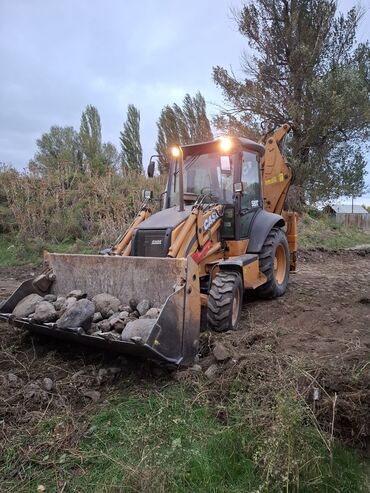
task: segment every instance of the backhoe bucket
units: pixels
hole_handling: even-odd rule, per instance
[[[74,342],[82,343],[102,349],[182,365],[192,364],[198,349],[200,326],[200,296],[198,270],[196,265],[191,258],[184,259],[88,255],[52,254],[45,253],[45,265],[44,274],[35,279],[26,281],[4,302],[0,306],[0,318],[8,321],[15,326],[26,329],[32,332]],[[57,328],[55,323],[36,324],[29,318],[14,318],[12,313],[17,303],[29,294],[36,293],[41,295],[52,294],[63,296],[76,289],[86,292],[89,299],[100,293],[108,293],[116,297],[126,306],[131,298],[138,300],[149,299],[153,307],[161,308],[158,318],[149,323],[145,320],[144,329],[140,329],[137,335],[131,334],[125,338],[125,328],[120,340],[107,340],[95,335],[89,335],[79,328],[62,329]]]

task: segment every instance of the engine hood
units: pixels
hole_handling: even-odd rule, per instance
[[[177,206],[162,210],[154,214],[137,226],[136,230],[146,230],[165,229],[169,228],[173,229],[189,217],[192,208],[191,206],[185,207],[185,210],[181,212],[178,211],[178,207]]]

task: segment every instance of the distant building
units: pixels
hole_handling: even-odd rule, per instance
[[[331,204],[333,205],[328,205],[324,208],[324,212],[335,215],[340,214],[368,214],[368,212],[364,207],[360,205],[344,204]]]
[[[370,215],[366,209],[362,206],[353,204],[331,204],[333,205],[328,205],[324,208],[324,212],[331,216],[335,222],[339,223],[348,227],[356,227],[365,230],[370,230]]]

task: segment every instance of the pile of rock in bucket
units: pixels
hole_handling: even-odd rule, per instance
[[[119,299],[107,293],[102,293],[95,296],[90,300],[84,292],[75,289],[64,297],[51,294],[42,297],[37,294],[32,294],[27,296],[17,304],[12,314],[13,318],[24,319],[37,324],[43,324],[53,328],[72,331],[78,333],[115,341],[124,340],[133,340],[138,342],[149,333],[160,313],[161,308],[154,308],[149,300],[145,299],[139,301],[131,299],[126,307]]]

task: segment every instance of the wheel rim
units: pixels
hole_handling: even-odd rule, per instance
[[[284,282],[286,274],[286,269],[287,261],[285,253],[285,250],[282,244],[279,244],[276,249],[275,253],[274,262],[274,273],[275,279],[278,284],[282,284]]]
[[[233,300],[232,313],[232,326],[235,327],[237,323],[239,315],[240,305],[240,291],[241,290],[237,289]]]

